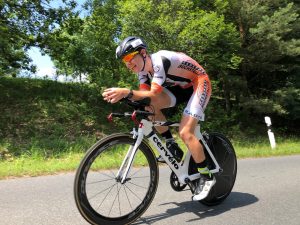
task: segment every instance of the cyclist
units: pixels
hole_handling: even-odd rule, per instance
[[[103,93],[104,100],[111,103],[115,103],[125,97],[134,100],[139,100],[150,96],[152,109],[146,109],[155,112],[155,120],[166,121],[165,117],[161,111],[161,109],[175,106],[182,102],[188,102],[186,107],[183,113],[179,128],[179,135],[190,151],[197,166],[200,176],[192,200],[197,201],[206,198],[216,181],[213,175],[208,170],[203,147],[196,137],[194,133],[195,128],[199,120],[204,122],[204,112],[211,94],[211,84],[208,76],[204,69],[193,59],[183,53],[163,50],[153,54],[147,53],[147,44],[139,37],[131,36],[124,39],[119,45],[116,50],[116,58],[122,60],[128,69],[137,74],[140,81],[139,90],[132,90],[125,88],[107,88]],[[183,155],[182,151],[175,142],[168,128],[169,127],[156,127],[157,131],[165,138],[167,147],[172,153],[177,161],[181,161]]]

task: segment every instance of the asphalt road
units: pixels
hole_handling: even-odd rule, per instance
[[[217,206],[209,207],[190,201],[191,195],[189,189],[179,193],[173,191],[168,183],[170,171],[165,167],[160,166],[160,182],[155,199],[144,215],[134,224],[157,224],[161,225],[178,224],[235,225],[256,225],[261,224],[265,225],[278,224],[300,225],[300,155],[296,156],[238,160],[238,171],[236,183],[230,196],[221,204]],[[49,176],[4,180],[0,181],[0,225],[83,225],[87,224],[77,210],[73,197],[73,187],[74,173]]]

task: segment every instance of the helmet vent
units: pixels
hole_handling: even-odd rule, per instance
[[[131,44],[133,48],[137,48],[136,47],[143,44],[142,40],[141,39],[137,39],[135,40],[131,43]]]

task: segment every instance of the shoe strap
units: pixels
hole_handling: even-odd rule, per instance
[[[200,174],[203,175],[208,175],[210,178],[212,174],[211,174],[210,170],[206,167],[202,168],[199,168],[197,169]]]

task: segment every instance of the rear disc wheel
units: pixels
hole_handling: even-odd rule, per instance
[[[237,171],[237,164],[236,155],[233,147],[230,141],[223,135],[219,133],[210,133],[207,142],[210,149],[218,163],[221,169],[220,173],[215,173],[216,182],[209,194],[206,198],[200,201],[202,203],[209,206],[219,204],[226,199],[231,192],[235,182]],[[206,157],[208,162],[208,166],[210,169],[214,169],[213,166],[214,165],[212,159],[206,151]]]

